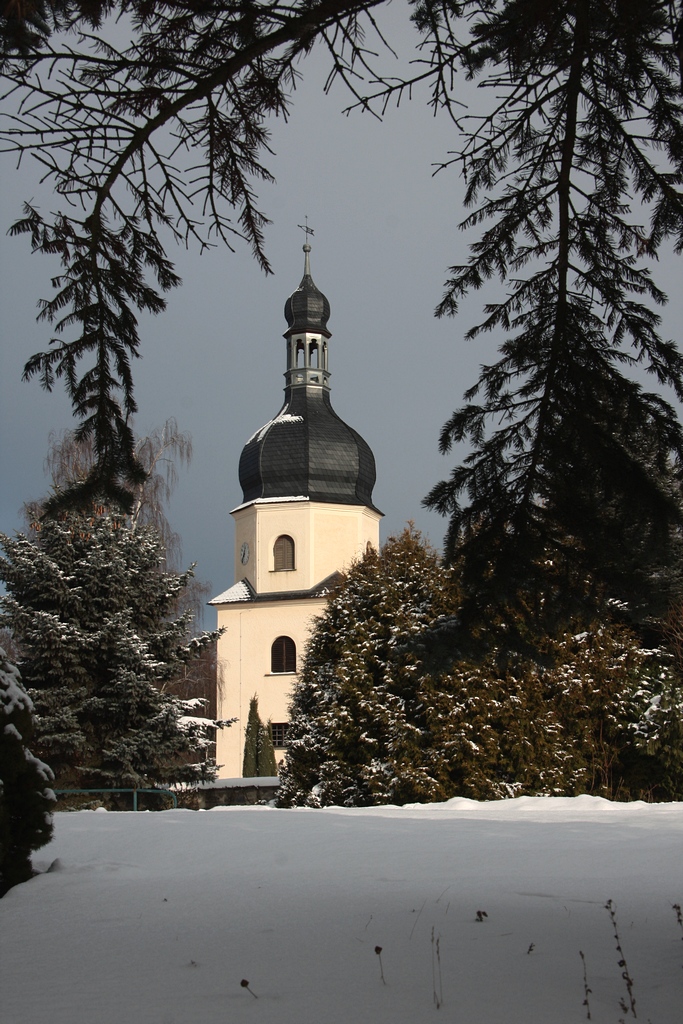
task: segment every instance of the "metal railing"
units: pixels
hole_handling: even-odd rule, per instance
[[[133,793],[133,810],[138,811],[138,793],[157,794],[168,796],[172,799],[174,810],[178,807],[176,795],[171,791],[167,789],[127,788],[90,788],[86,789],[53,789],[54,795],[73,794],[98,793]]]

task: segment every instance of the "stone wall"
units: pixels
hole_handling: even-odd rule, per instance
[[[279,785],[270,782],[266,784],[255,784],[194,789],[176,793],[179,808],[195,810],[202,809],[209,809],[219,806],[250,806],[268,803],[276,798]]]

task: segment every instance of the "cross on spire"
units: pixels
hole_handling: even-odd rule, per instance
[[[308,219],[306,215],[305,220],[305,225],[297,225],[305,234],[305,244],[308,244],[309,240],[309,235],[314,237],[314,230],[308,226]]]

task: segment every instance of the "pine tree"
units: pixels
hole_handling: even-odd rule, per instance
[[[43,518],[33,524],[32,536],[0,537],[5,558],[0,560],[0,578],[6,582],[8,594],[1,601],[0,623],[11,628],[22,650],[22,674],[36,711],[35,751],[53,767],[58,788],[137,787],[214,777],[216,764],[205,756],[214,723],[196,715],[200,702],[180,700],[167,690],[185,665],[216,639],[210,632],[189,640],[190,613],[176,616],[177,603],[193,574],[165,571],[163,546],[154,527],[134,528],[128,516],[113,507],[96,506],[88,513],[69,512]]]
[[[243,761],[243,777],[248,778],[277,776],[277,770],[270,723],[264,724],[260,717],[258,707],[258,699],[255,695],[250,702],[249,714],[245,734],[245,741]]]
[[[656,309],[667,301],[649,270],[668,239],[679,253],[683,245],[683,110],[674,6],[663,2],[634,3],[629,0],[512,0],[481,6],[472,28],[473,41],[464,58],[473,76],[495,86],[496,103],[488,114],[474,119],[457,154],[467,181],[466,203],[473,210],[461,226],[482,229],[466,264],[454,266],[438,314],[457,314],[461,298],[497,277],[503,290],[485,306],[486,318],[467,332],[468,339],[492,331],[500,340],[500,359],[486,367],[441,432],[441,450],[464,441],[472,447],[463,464],[431,491],[426,503],[449,517],[448,556],[459,560],[464,589],[463,624],[502,619],[509,630],[523,613],[526,628],[557,636],[577,617],[588,623],[614,600],[625,603],[634,621],[662,613],[680,590],[681,471],[683,435],[676,410],[665,397],[683,398],[683,357],[674,343],[661,337]],[[649,391],[629,371],[640,364],[656,385]]]
[[[18,670],[6,657],[4,650],[0,647],[0,897],[12,886],[29,879],[33,873],[29,854],[49,842],[52,834],[51,811],[53,807],[54,795],[49,787],[53,777],[50,769],[30,752],[28,745],[31,741],[33,730],[32,704],[22,685]]]
[[[534,656],[493,648],[472,659],[447,643],[460,600],[454,570],[446,568],[410,529],[353,566],[314,628],[291,706],[290,742],[278,800],[283,805],[359,805],[445,799],[454,795],[490,800],[520,794],[571,795],[590,793],[611,798],[673,799],[683,783],[683,776],[671,753],[683,703],[682,691],[675,687],[666,652],[644,649],[637,634],[609,621],[536,643]]]
[[[442,749],[450,767],[450,793],[482,800],[523,794],[574,796],[583,792],[614,799],[671,799],[670,780],[664,780],[659,742],[663,719],[660,704],[670,678],[660,652],[643,650],[637,636],[620,625],[609,624],[544,642],[543,659],[515,658],[503,670],[495,652],[479,663],[457,663],[441,678],[430,721],[433,744]]]
[[[448,769],[440,752],[431,745],[427,723],[433,695],[431,678],[419,676],[419,639],[439,617],[452,613],[454,605],[452,572],[441,567],[436,554],[412,527],[386,542],[380,553],[370,551],[352,567],[314,629],[292,701],[288,753],[281,774],[280,802],[286,805],[302,803],[356,805],[442,798]]]
[[[454,537],[462,524],[459,492],[479,495],[471,522],[484,509],[497,563],[534,550],[542,520],[523,530],[546,483],[546,448],[560,445],[554,428],[571,428],[573,454],[594,450],[593,469],[607,456],[624,470],[616,494],[632,493],[643,510],[660,504],[650,474],[629,442],[628,416],[651,420],[662,448],[669,434],[680,453],[680,437],[669,410],[628,385],[615,368],[620,359],[640,361],[680,393],[680,357],[656,337],[657,315],[640,300],[663,301],[649,268],[668,235],[678,248],[681,236],[681,0],[413,0],[405,8],[417,32],[414,71],[403,79],[383,67],[380,55],[389,51],[382,29],[383,0],[261,0],[179,1],[170,6],[135,0],[117,3],[32,0],[7,6],[0,15],[0,70],[8,80],[3,94],[17,105],[8,118],[4,145],[21,156],[33,152],[62,206],[50,217],[29,204],[13,231],[28,234],[34,249],[61,259],[62,272],[52,277],[57,292],[40,306],[59,336],[26,364],[48,389],[62,376],[84,436],[94,437],[97,462],[81,491],[118,495],[141,480],[128,418],[135,410],[131,364],[139,349],[136,310],[163,311],[165,292],[181,283],[164,248],[163,228],[182,243],[246,238],[262,268],[269,269],[255,183],[269,180],[267,115],[287,113],[300,65],[319,39],[329,53],[330,78],[348,87],[350,104],[377,112],[424,87],[434,113],[445,110],[452,161],[464,169],[470,202],[485,190],[485,200],[465,224],[472,227],[493,218],[466,267],[454,267],[441,311],[454,312],[463,293],[499,274],[508,297],[487,307],[483,329],[503,332],[503,359],[482,376],[483,402],[447,428],[445,446],[462,434],[474,440],[480,452],[468,472],[431,496],[453,520]],[[462,114],[460,80],[463,75],[489,86],[478,94],[493,96],[489,117]],[[127,43],[111,35],[107,16],[130,13]],[[620,421],[613,438],[599,409],[603,394]],[[157,132],[179,140],[168,156]],[[187,148],[194,153],[190,168],[174,158]],[[66,46],[50,40],[56,26],[66,34]],[[635,198],[642,199],[644,210],[628,214]],[[645,486],[634,486],[640,468]],[[620,347],[631,337],[632,353]]]
[[[680,604],[671,609],[661,628],[663,650],[666,656],[650,714],[646,715],[637,730],[647,751],[656,761],[659,771],[657,781],[659,788],[673,800],[683,799],[683,609]]]

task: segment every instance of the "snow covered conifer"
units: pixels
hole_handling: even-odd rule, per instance
[[[380,553],[371,552],[351,568],[313,630],[291,706],[290,743],[279,795],[281,805],[360,805],[440,800],[456,795],[488,800],[519,794],[573,795],[585,792],[612,798],[668,797],[679,791],[681,774],[674,753],[682,699],[676,703],[657,653],[642,649],[636,633],[606,620],[580,632],[545,638],[533,656],[484,648],[480,658],[465,658],[448,644],[449,624],[459,608],[454,569],[445,569],[415,531],[408,530],[400,537],[390,539]]]
[[[576,634],[568,633],[556,640],[547,637],[538,658],[511,659],[504,670],[494,652],[484,661],[473,663],[457,662],[441,680],[430,719],[433,743],[441,748],[450,765],[450,793],[477,799],[493,799],[520,794],[573,795],[588,793],[609,798],[637,798],[654,795],[660,771],[655,757],[648,751],[646,735],[653,739],[659,728],[660,664],[656,653],[642,649],[636,635],[621,626],[606,623]]]
[[[443,798],[449,769],[440,751],[432,745],[428,723],[433,697],[434,681],[421,670],[418,652],[420,638],[439,618],[452,613],[456,605],[452,570],[441,567],[437,554],[411,526],[398,537],[390,537],[379,553],[372,550],[354,564],[313,630],[292,704],[288,754],[281,773],[280,802],[285,805],[359,805]]]
[[[22,650],[21,667],[24,683],[35,704],[36,724],[34,746],[38,755],[53,767],[58,788],[137,787],[214,777],[216,765],[206,757],[213,723],[197,716],[197,701],[183,701],[166,690],[185,664],[216,639],[210,632],[188,640],[191,614],[176,616],[177,603],[193,574],[191,569],[184,573],[165,572],[164,546],[153,526],[134,527],[129,517],[116,508],[95,505],[88,511],[46,516],[32,525],[33,536],[1,537],[0,578],[6,582],[8,594],[1,601],[0,625],[10,627]]]
[[[0,647],[0,897],[12,886],[30,878],[32,874],[30,853],[48,843],[52,834],[51,813],[54,795],[48,787],[53,777],[50,769],[30,753],[28,747],[33,731],[32,704],[22,685],[18,671]]]

